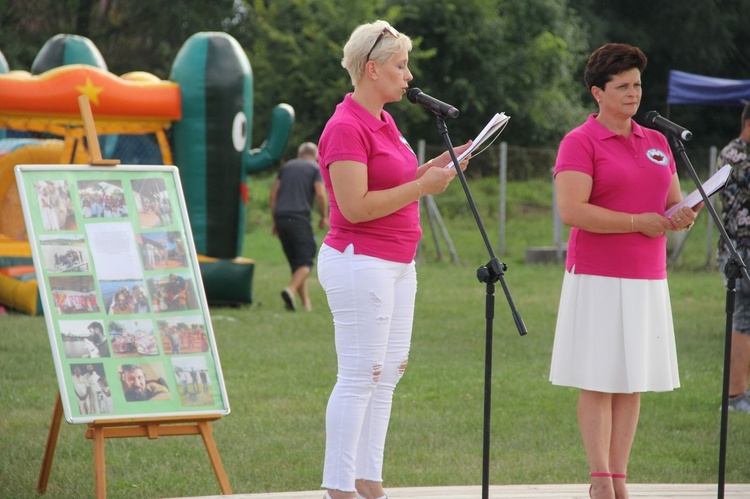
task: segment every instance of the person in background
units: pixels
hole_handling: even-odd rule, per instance
[[[583,78],[600,111],[562,138],[554,170],[558,209],[563,222],[571,227],[551,362],[550,380],[553,384],[581,389],[578,401],[578,421],[590,468],[591,483],[590,496],[596,499],[623,499],[628,497],[625,478],[640,411],[640,392],[669,391],[680,386],[666,267],[666,231],[689,230],[697,214],[684,206],[667,219],[664,212],[681,200],[680,183],[667,139],[661,133],[641,127],[633,120],[642,97],[641,74],[648,62],[641,49],[626,44],[608,43],[591,53]]]
[[[281,293],[287,310],[296,311],[295,295],[299,295],[303,307],[309,312],[312,308],[307,283],[318,247],[311,222],[311,214],[314,201],[320,215],[318,226],[322,230],[328,227],[328,206],[326,194],[317,162],[318,150],[317,145],[309,141],[299,145],[297,158],[289,161],[282,167],[271,189],[269,204],[273,217],[272,235],[278,236],[292,273],[291,281]]]
[[[740,135],[728,143],[722,150],[718,157],[718,167],[728,164],[733,167],[725,188],[720,194],[722,203],[722,222],[732,243],[745,264],[750,263],[750,224],[747,223],[750,218],[750,103],[746,103],[742,112]],[[736,279],[735,307],[734,311],[730,358],[729,379],[729,410],[750,413],[750,393],[747,388],[750,381],[750,287],[743,277]],[[723,239],[719,239],[717,262],[722,273],[731,255]]]
[[[329,499],[384,498],[382,471],[384,449],[394,390],[406,369],[410,347],[417,281],[414,259],[421,234],[418,200],[422,195],[442,193],[456,176],[456,168],[445,168],[452,162],[448,151],[422,165],[383,105],[402,100],[412,78],[408,65],[412,41],[383,20],[357,26],[344,47],[342,65],[349,73],[354,89],[338,106],[326,125],[319,141],[319,162],[330,203],[330,228],[318,254],[318,278],[326,293],[333,319],[338,368],[337,381],[330,396],[326,412],[326,445],[322,485]],[[468,143],[454,149],[459,154],[469,147]]]

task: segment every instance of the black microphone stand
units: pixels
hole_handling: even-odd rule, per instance
[[[485,305],[486,335],[484,403],[483,436],[482,483],[482,499],[489,499],[489,494],[490,429],[491,415],[492,348],[493,344],[493,331],[495,282],[500,282],[505,294],[516,326],[521,336],[528,334],[525,325],[516,308],[508,287],[503,277],[507,266],[496,258],[485,229],[452,145],[444,118],[436,112],[438,131],[443,138],[452,160],[478,227],[490,257],[490,261],[485,265],[479,267],[477,271],[478,280],[486,284],[486,301]]]
[[[728,420],[729,378],[734,310],[735,309],[736,279],[741,276],[750,284],[750,279],[745,264],[732,243],[714,207],[709,201],[700,181],[688,157],[683,144],[677,135],[669,132],[667,136],[673,151],[682,159],[700,194],[704,203],[721,235],[722,240],[731,253],[724,269],[724,273],[727,280],[727,288],[725,309],[726,313],[722,395],[721,412],[718,489],[718,499],[724,499],[726,461],[727,430]]]

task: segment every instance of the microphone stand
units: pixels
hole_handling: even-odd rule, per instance
[[[490,426],[491,418],[491,394],[493,331],[495,282],[500,282],[505,294],[516,326],[521,336],[527,334],[527,329],[515,306],[508,287],[503,277],[507,266],[496,258],[492,247],[461,168],[452,145],[444,118],[441,114],[435,112],[438,130],[444,141],[451,157],[468,202],[490,257],[490,261],[485,265],[479,267],[476,274],[479,281],[486,284],[486,300],[485,304],[486,334],[484,401],[483,436],[482,481],[482,499],[489,499]]]
[[[721,412],[718,489],[718,499],[724,499],[726,463],[726,455],[728,416],[729,380],[734,308],[735,310],[736,280],[741,276],[750,284],[750,278],[745,264],[732,243],[714,207],[710,202],[692,165],[681,141],[677,135],[673,133],[666,134],[672,148],[682,159],[700,194],[718,230],[725,245],[730,250],[730,255],[724,271],[727,282],[726,302],[725,306],[726,316]]]

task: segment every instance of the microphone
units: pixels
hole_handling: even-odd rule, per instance
[[[407,98],[410,102],[424,106],[434,113],[443,117],[456,118],[459,114],[459,110],[452,106],[428,95],[424,93],[418,88],[410,88],[407,92]]]
[[[660,131],[666,134],[672,134],[676,135],[685,141],[689,141],[692,137],[692,133],[688,130],[674,123],[659,115],[659,113],[653,110],[646,113],[644,118],[646,126]]]

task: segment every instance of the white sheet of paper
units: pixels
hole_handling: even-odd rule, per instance
[[[456,157],[459,163],[470,154],[479,148],[483,143],[494,135],[503,126],[511,118],[503,113],[496,113],[483,129],[472,142],[469,148]],[[452,163],[447,166],[450,167],[454,167]]]
[[[726,164],[707,180],[707,181],[701,185],[708,198],[723,188],[726,183],[731,170],[731,166]],[[668,210],[665,215],[669,219],[680,207],[687,206],[692,208],[699,204],[703,199],[697,188]]]

